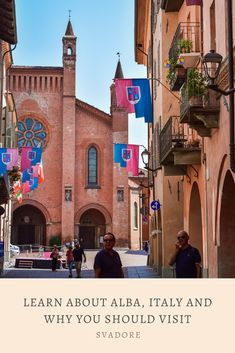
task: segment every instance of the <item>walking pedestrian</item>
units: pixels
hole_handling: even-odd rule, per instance
[[[72,252],[75,265],[76,272],[77,274],[77,278],[81,278],[81,267],[83,258],[84,258],[84,262],[86,262],[86,256],[83,249],[79,245],[79,243],[78,242],[75,246],[75,248]]]
[[[104,243],[104,248],[97,253],[95,257],[94,263],[95,277],[98,278],[122,278],[124,277],[121,260],[119,255],[118,252],[113,249],[116,240],[114,234],[113,234],[109,232],[104,235],[103,241]]]
[[[194,247],[189,244],[189,236],[187,232],[182,229],[178,234],[177,238],[177,242],[175,245],[175,250],[170,259],[169,264],[171,266],[175,265],[176,274],[176,278],[197,278],[201,277],[201,257],[198,249]]]
[[[57,245],[54,245],[53,249],[51,253],[50,257],[52,260],[52,271],[56,271],[57,266],[59,257],[60,257],[59,253],[59,249],[58,249]]]
[[[72,278],[72,270],[74,262],[73,251],[73,247],[71,246],[70,245],[66,253],[67,263],[69,271],[69,278]]]
[[[148,242],[149,241],[145,241],[144,244],[143,249],[147,254],[149,249]]]

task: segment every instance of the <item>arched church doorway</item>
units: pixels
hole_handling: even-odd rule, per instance
[[[203,259],[202,253],[203,249],[202,238],[202,224],[201,207],[201,203],[199,191],[198,186],[196,182],[195,181],[192,187],[190,200],[189,217],[189,238],[190,236],[189,242],[200,251],[201,256]]]
[[[11,241],[13,244],[24,245],[35,245],[33,244],[40,245],[46,245],[46,221],[45,217],[41,211],[37,207],[30,205],[23,205],[15,210],[13,213],[13,223]]]
[[[100,246],[100,236],[104,235],[106,230],[105,219],[104,215],[99,211],[95,209],[90,209],[86,211],[82,214],[82,215],[79,222],[79,238],[84,240],[83,241],[83,247],[86,249],[92,249],[99,248]]]
[[[221,203],[220,224],[220,245],[218,249],[218,278],[235,278],[235,219],[234,215],[235,205],[235,183],[230,171],[228,171],[225,178],[223,187]]]

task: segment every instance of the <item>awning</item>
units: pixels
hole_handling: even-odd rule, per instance
[[[16,20],[15,11],[15,0],[0,0],[0,39],[1,39],[10,44],[16,44],[17,42]]]

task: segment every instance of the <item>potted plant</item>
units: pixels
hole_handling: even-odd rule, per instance
[[[192,41],[188,39],[183,39],[183,38],[179,40],[178,45],[180,53],[190,53],[192,49]]]
[[[168,62],[168,72],[166,77],[167,81],[171,86],[171,89],[174,90],[179,90],[179,89],[185,81],[186,75],[186,70],[183,66],[183,65],[179,63],[178,55],[173,57],[171,57]]]
[[[13,169],[8,171],[9,180],[10,188],[10,193],[13,194],[14,192],[14,184],[18,182],[20,180],[21,180],[22,175],[20,171],[19,167],[14,166]]]
[[[170,58],[169,58],[167,66],[168,68],[168,70],[166,78],[168,83],[172,83],[171,82],[174,78],[175,74],[175,70],[177,63],[178,58],[176,57],[172,57]]]
[[[52,248],[54,245],[61,246],[61,236],[59,235],[54,235],[50,238],[49,243],[49,244]]]
[[[12,170],[8,171],[8,175],[10,180],[11,185],[12,184],[17,181],[21,179],[21,173],[19,167],[14,166]]]
[[[202,100],[204,95],[205,96],[207,92],[206,86],[207,80],[199,70],[195,68],[191,68],[193,69],[188,69],[187,76],[187,84],[186,86],[187,96],[190,104],[195,105],[202,105]]]

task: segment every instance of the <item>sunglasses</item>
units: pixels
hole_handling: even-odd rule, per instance
[[[104,239],[104,242],[110,242],[114,241],[114,239]]]
[[[179,240],[187,238],[184,236],[178,236],[177,239]]]

